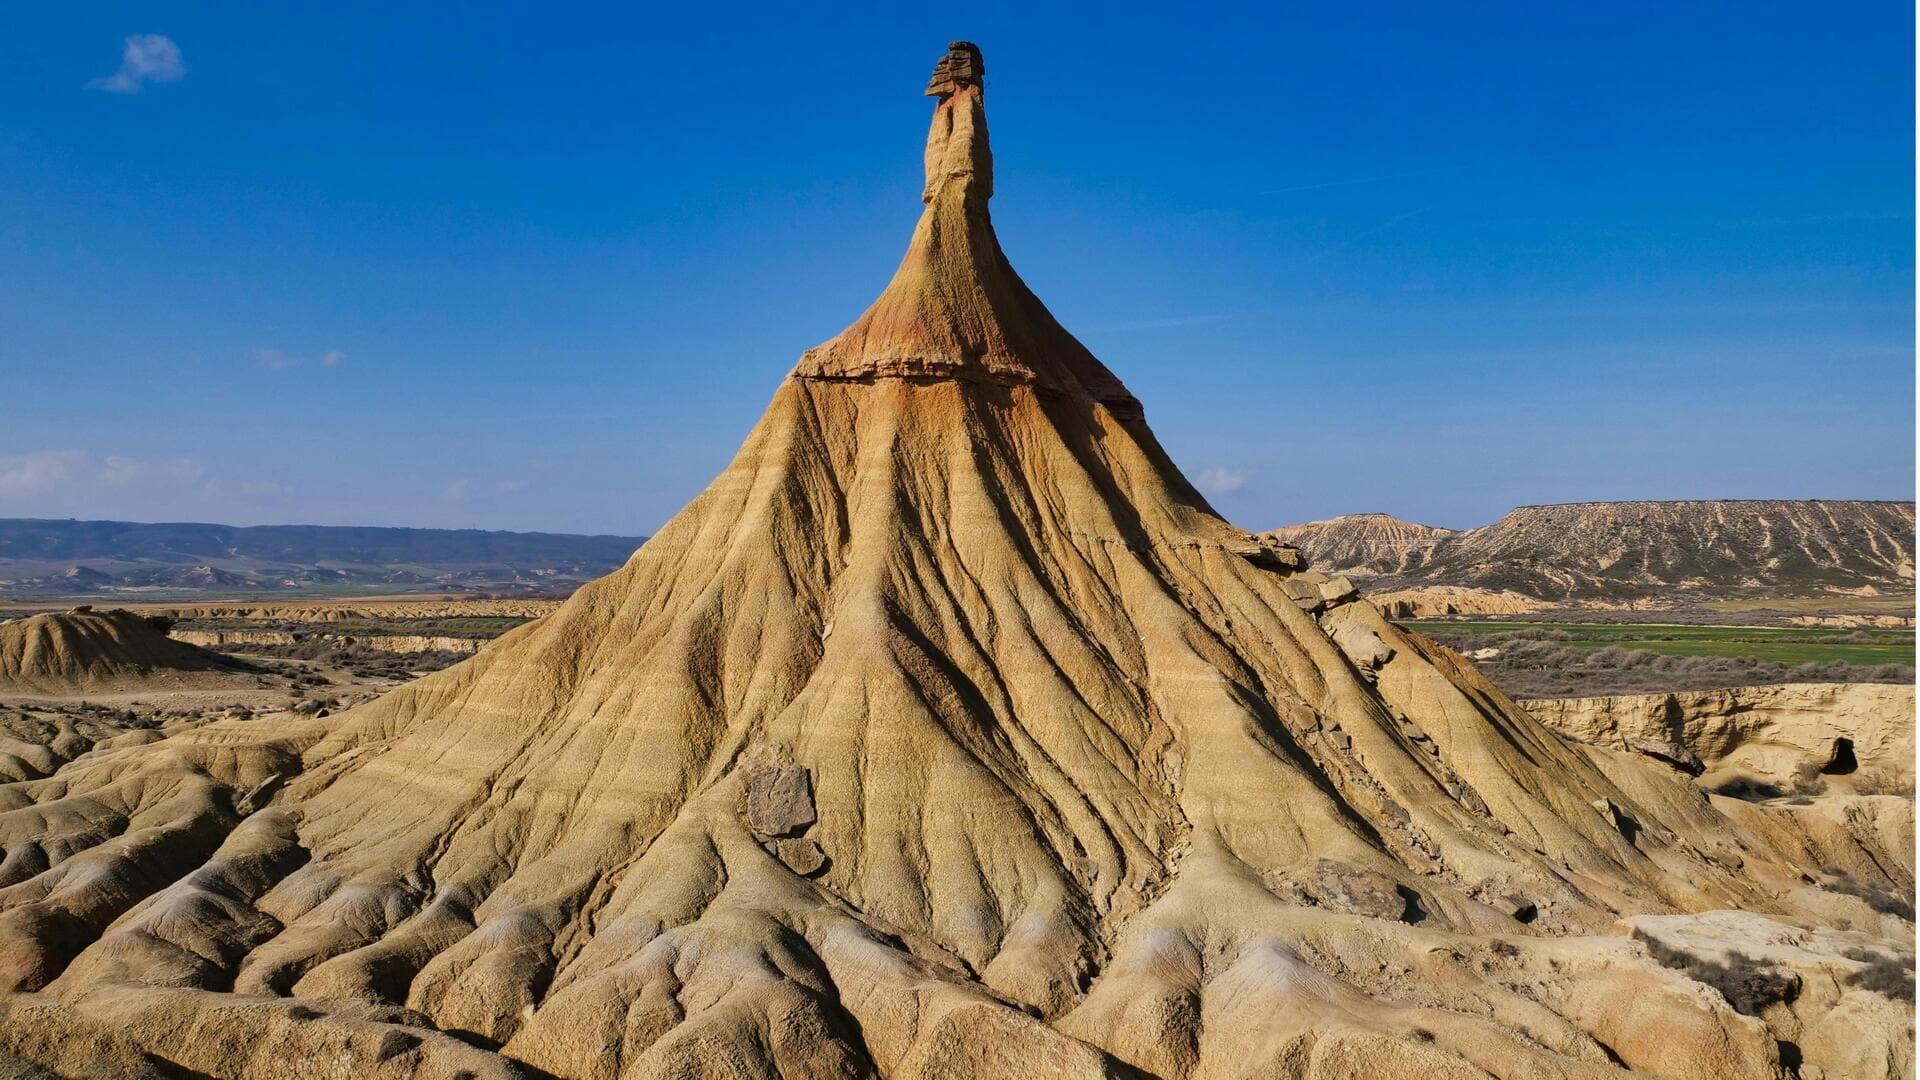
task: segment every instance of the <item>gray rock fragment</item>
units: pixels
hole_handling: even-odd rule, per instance
[[[758,834],[770,837],[782,837],[804,832],[816,819],[809,770],[802,765],[764,765],[753,768],[747,784],[747,816],[749,826]]]

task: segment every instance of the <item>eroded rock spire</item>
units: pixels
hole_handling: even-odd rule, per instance
[[[995,236],[987,204],[993,193],[992,162],[983,97],[984,62],[977,45],[957,40],[936,65],[926,93],[938,98],[925,147],[924,211],[902,263],[883,293],[852,327],[805,354],[794,372],[799,378],[939,378],[1036,387],[1046,392],[1089,397],[1124,419],[1140,416],[1139,405],[1118,379],[1057,322],[1012,269]]]

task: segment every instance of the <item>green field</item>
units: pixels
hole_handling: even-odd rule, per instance
[[[1554,644],[1575,649],[1625,648],[1640,649],[1673,656],[1747,658],[1790,665],[1814,662],[1840,661],[1863,666],[1890,664],[1915,664],[1915,632],[1900,630],[1850,630],[1838,628],[1785,628],[1679,625],[1449,620],[1409,620],[1401,625],[1428,634],[1456,635],[1467,634],[1487,638],[1492,645],[1500,635],[1526,630],[1553,631],[1568,635]]]
[[[293,619],[255,620],[236,618],[212,618],[185,620],[179,624],[182,628],[200,630],[243,630],[286,629],[358,637],[393,635],[413,635],[466,638],[490,640],[530,620],[524,616],[457,616],[446,617],[301,621]]]
[[[1818,615],[1833,615],[1844,614],[1913,616],[1915,609],[1915,599],[1912,595],[1892,596],[1845,596],[1824,595],[1815,597],[1765,597],[1706,601],[1701,605],[1710,610],[1729,613],[1765,611]]]

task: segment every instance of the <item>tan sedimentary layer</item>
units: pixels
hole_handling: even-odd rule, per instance
[[[1276,541],[1298,546],[1314,564],[1358,576],[1405,573],[1426,565],[1442,541],[1457,535],[1456,531],[1402,520],[1383,513],[1347,515],[1274,529],[1264,535]]]
[[[1790,779],[1803,762],[1825,767],[1834,759],[1836,740],[1846,739],[1859,771],[1911,778],[1915,753],[1915,689],[1910,685],[1868,684],[1786,684],[1713,690],[1587,698],[1529,700],[1524,708],[1535,717],[1580,741],[1626,749],[1663,745],[1680,745],[1695,753],[1710,770],[1708,780],[1737,773],[1772,779]]]
[[[482,639],[436,635],[381,634],[359,635],[322,634],[310,635],[299,632],[267,630],[176,630],[171,631],[172,638],[197,646],[210,647],[233,645],[293,645],[311,636],[340,647],[357,646],[377,651],[407,654],[435,651],[470,654],[478,651],[486,642]]]
[[[1504,615],[1527,614],[1547,609],[1551,604],[1510,590],[1494,590],[1455,586],[1424,586],[1367,593],[1367,598],[1392,618],[1421,618],[1457,615]]]
[[[168,635],[175,640],[202,647],[215,647],[229,645],[293,645],[300,639],[294,632],[271,630],[223,630],[211,631],[172,629]]]
[[[0,621],[0,693],[61,694],[129,687],[145,681],[171,678],[176,689],[184,678],[202,681],[232,678],[240,666],[226,658],[169,638],[166,629],[144,616],[119,609],[107,611],[79,608],[70,611]]]

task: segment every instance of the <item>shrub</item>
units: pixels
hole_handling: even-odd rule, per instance
[[[1809,761],[1802,762],[1795,767],[1792,790],[1795,794],[1804,796],[1819,794],[1825,790],[1826,783],[1822,778],[1821,769],[1818,764]]]
[[[1729,952],[1724,962],[1698,956],[1655,939],[1641,930],[1635,930],[1634,938],[1645,944],[1656,961],[1718,991],[1736,1011],[1744,1015],[1757,1016],[1772,1004],[1792,1001],[1798,994],[1801,982],[1796,974],[1763,963],[1738,952]]]
[[[1722,783],[1715,789],[1718,794],[1750,802],[1759,802],[1782,797],[1787,794],[1786,790],[1768,781],[1741,775]]]
[[[1915,918],[1914,897],[1904,896],[1888,885],[1856,879],[1846,870],[1830,866],[1822,872],[1828,879],[1821,884],[1823,888],[1861,899],[1877,912],[1884,914],[1892,914],[1909,921]]]
[[[1915,797],[1916,792],[1915,779],[1911,776],[1903,776],[1882,770],[1858,773],[1853,782],[1855,792],[1862,795],[1884,795],[1899,796],[1911,799]]]
[[[1847,978],[1848,985],[1880,994],[1890,999],[1911,1003],[1915,1002],[1915,973],[1912,958],[1902,959],[1863,948],[1853,948],[1843,953],[1847,958],[1865,963],[1866,967]]]
[[[1558,643],[1573,639],[1567,631],[1530,626],[1500,631],[1483,625],[1472,632],[1436,631],[1430,636],[1463,654],[1490,647],[1499,649],[1499,655],[1478,664],[1497,685],[1517,698],[1529,698],[1682,691],[1806,681],[1839,682],[1912,682],[1915,669],[1898,664],[1854,665],[1839,661],[1806,663],[1796,667],[1748,657],[1666,655],[1649,649],[1613,645],[1596,649],[1566,647]],[[1581,618],[1597,622],[1610,621],[1602,615],[1588,612]]]

